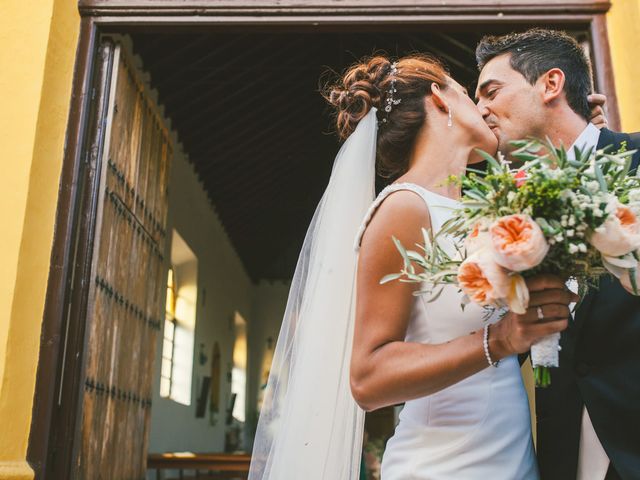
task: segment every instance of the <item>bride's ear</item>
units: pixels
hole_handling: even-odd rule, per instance
[[[448,114],[449,112],[449,103],[445,99],[443,94],[443,90],[441,88],[437,83],[433,82],[431,85],[431,99],[435,107],[442,111],[443,113]]]

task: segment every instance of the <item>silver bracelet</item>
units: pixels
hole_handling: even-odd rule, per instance
[[[488,340],[489,334],[489,330],[490,324],[486,324],[484,328],[483,340],[483,344],[485,356],[489,365],[495,367],[497,367],[499,363],[499,360],[494,362],[491,357],[489,350]]]

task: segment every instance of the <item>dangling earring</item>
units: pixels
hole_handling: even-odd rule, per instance
[[[452,112],[450,108],[449,107],[448,116],[448,121],[447,125],[448,127],[452,127],[453,123],[452,122]]]

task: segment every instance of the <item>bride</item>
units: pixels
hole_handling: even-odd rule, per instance
[[[480,161],[476,147],[494,154],[498,143],[464,88],[451,78],[437,61],[425,56],[410,56],[393,63],[385,57],[375,57],[352,66],[327,96],[336,109],[336,125],[340,137],[346,140],[336,159],[329,184],[309,228],[296,269],[254,443],[250,479],[288,480],[299,479],[356,480],[359,474],[365,411],[405,403],[395,433],[387,444],[382,463],[382,480],[433,479],[538,479],[530,428],[529,408],[516,354],[528,351],[534,341],[566,328],[570,303],[577,299],[558,277],[540,276],[529,279],[530,308],[523,316],[507,312],[488,312],[472,304],[461,310],[461,293],[448,286],[434,302],[413,294],[420,285],[397,282],[379,284],[384,275],[401,271],[402,260],[391,239],[396,236],[406,247],[422,241],[422,227],[437,232],[457,205],[461,193],[450,177],[463,174],[467,165]],[[393,180],[374,200],[375,172]],[[446,236],[443,248],[453,248]]]

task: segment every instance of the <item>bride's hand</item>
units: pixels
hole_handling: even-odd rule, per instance
[[[578,300],[578,296],[566,289],[564,281],[560,277],[549,275],[539,275],[526,280],[530,295],[529,307],[525,313],[521,315],[510,312],[490,328],[489,348],[493,356],[499,359],[510,355],[527,352],[533,344],[545,336],[567,329],[570,313],[569,305]]]

